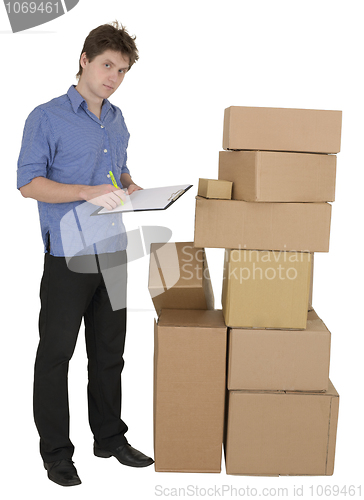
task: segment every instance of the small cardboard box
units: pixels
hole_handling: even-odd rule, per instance
[[[224,268],[222,294],[222,307],[226,325],[230,327],[245,328],[306,329],[310,285],[311,279],[311,254],[303,252],[267,251],[239,250],[225,250]]]
[[[190,310],[163,310],[155,327],[154,376],[154,447],[156,471],[192,472],[220,472],[224,422],[224,411],[226,387],[226,353],[227,331],[221,310],[206,311]]]
[[[231,200],[219,200],[207,199],[196,196],[194,246],[201,248],[223,248],[273,250],[290,250],[310,252],[329,252],[329,247],[331,212],[331,205],[327,203],[260,203]]]
[[[262,329],[229,329],[228,381],[227,386],[229,390],[266,390],[273,391],[277,390],[300,391],[327,391],[329,378],[330,346],[331,334],[314,310],[308,312],[306,329],[302,331],[290,330]]]
[[[198,195],[206,198],[223,199],[231,199],[232,187],[232,182],[225,180],[220,180],[200,178],[199,181],[198,191]]]
[[[223,141],[223,149],[245,150],[290,151],[295,152],[336,153],[340,152],[342,112],[337,110],[324,110],[254,107],[232,106],[225,109],[224,118]]]
[[[232,194],[231,199],[238,200],[264,202],[327,202],[335,200],[336,160],[336,155],[259,151],[219,151],[219,179],[225,179],[233,182]]]
[[[229,391],[227,430],[224,449],[227,474],[256,475],[333,475],[338,415],[339,395],[329,380],[329,390],[324,393],[296,392],[234,391]]]
[[[153,243],[151,244],[148,288],[155,308],[157,313],[162,309],[214,309],[214,299],[213,292],[205,251],[194,247],[193,242],[169,242],[167,243]]]

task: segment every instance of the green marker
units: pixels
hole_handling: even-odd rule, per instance
[[[119,189],[112,171],[109,171],[110,176],[113,184],[115,188]],[[120,199],[121,205],[124,205],[124,203],[122,199]]]

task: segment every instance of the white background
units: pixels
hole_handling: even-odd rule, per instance
[[[34,492],[39,499],[78,498],[155,498],[155,488],[219,487],[254,488],[288,488],[292,497],[295,487],[304,486],[304,497],[311,497],[309,485],[360,485],[362,469],[363,425],[362,418],[363,298],[362,223],[363,161],[363,27],[359,1],[294,0],[216,1],[80,0],[79,4],[65,16],[28,31],[12,35],[4,7],[0,6],[1,99],[3,108],[1,124],[1,162],[3,191],[1,217],[2,289],[1,410],[2,488],[4,498],[22,498]],[[336,200],[333,204],[330,246],[329,253],[315,254],[313,305],[332,333],[330,378],[341,396],[334,475],[329,477],[238,477],[226,475],[223,462],[221,474],[156,473],[152,467],[138,470],[122,466],[115,459],[103,460],[92,455],[92,436],[88,426],[86,397],[87,363],[82,328],[70,369],[71,438],[76,448],[73,458],[82,481],[82,486],[65,489],[47,480],[38,451],[38,436],[33,422],[32,407],[33,364],[38,340],[39,286],[43,265],[43,252],[36,201],[22,198],[16,187],[16,166],[25,119],[34,107],[64,93],[75,80],[83,41],[92,28],[116,19],[123,23],[132,35],[136,34],[140,58],[111,100],[122,109],[131,135],[128,164],[134,179],[144,187],[190,183],[195,186],[166,212],[124,215],[127,230],[143,225],[163,225],[173,229],[172,241],[193,241],[195,200],[199,177],[218,178],[218,153],[222,148],[223,112],[230,105],[332,109],[343,110],[342,148],[338,156]],[[129,316],[123,380],[123,417],[130,427],[127,436],[132,445],[153,456],[152,402],[153,320],[155,316],[147,287],[149,257],[129,265]],[[207,250],[208,260],[213,280],[217,308],[221,307],[222,251]]]

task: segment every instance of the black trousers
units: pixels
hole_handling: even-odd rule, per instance
[[[35,362],[34,381],[34,418],[40,437],[40,452],[44,461],[49,462],[72,457],[74,448],[69,436],[68,369],[70,360],[73,354],[82,319],[84,317],[86,345],[88,360],[88,400],[89,422],[95,441],[102,447],[112,449],[127,442],[125,435],[128,426],[120,419],[121,403],[121,374],[124,364],[123,356],[126,330],[126,307],[113,310],[110,300],[110,291],[113,283],[120,287],[114,289],[114,297],[122,289],[126,297],[126,251],[114,254],[92,255],[73,258],[77,272],[70,270],[64,257],[55,257],[46,252],[40,291],[41,307],[39,322],[40,339]]]

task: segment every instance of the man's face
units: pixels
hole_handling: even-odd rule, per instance
[[[129,57],[113,50],[107,50],[96,57],[90,62],[87,58],[86,53],[82,54],[80,62],[83,69],[78,86],[83,89],[89,98],[96,99],[94,98],[102,99],[109,98],[117,89],[123,80],[126,73],[129,67]]]

